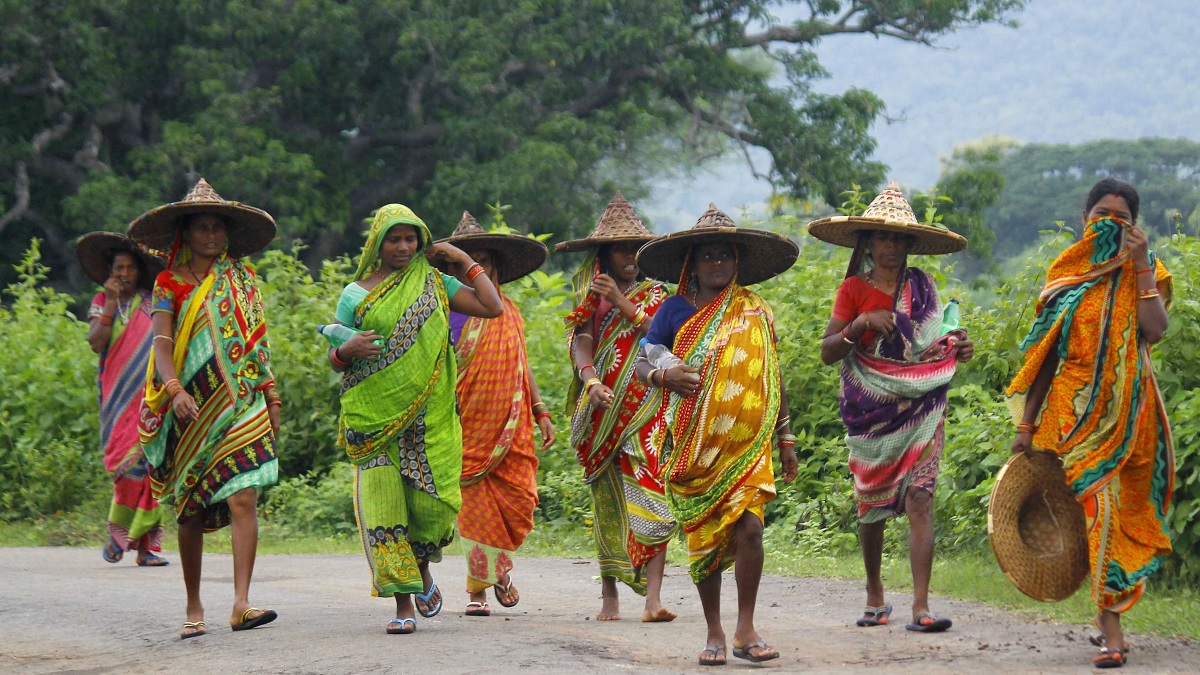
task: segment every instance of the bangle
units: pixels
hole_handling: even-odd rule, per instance
[[[659,383],[655,384],[655,377],[654,377],[656,373],[662,373],[664,369],[653,369],[647,374],[646,384],[650,386],[662,388],[662,380],[660,379]]]
[[[791,416],[786,416],[782,419],[777,421],[775,428],[776,432],[781,428],[785,427],[790,424],[791,420]]]
[[[1148,267],[1144,269],[1137,269],[1136,274],[1150,273],[1154,271],[1155,267]]]
[[[601,380],[596,377],[592,377],[587,380],[584,384],[584,393],[588,392],[593,386],[597,385],[602,384]]]
[[[533,405],[531,409],[535,414],[546,413],[548,414],[549,409],[547,405],[543,402],[539,401]]]
[[[180,382],[177,378],[172,378],[165,383],[164,386],[170,398],[173,399],[176,395],[184,390]]]
[[[467,282],[473,282],[480,274],[484,273],[483,267],[478,263],[473,263],[471,267],[466,271]]]
[[[1034,423],[1021,422],[1016,425],[1016,429],[1018,434],[1023,433],[1029,433],[1031,434],[1036,432],[1038,428]]]
[[[273,406],[282,407],[281,399],[276,390],[272,387],[264,391],[264,396],[267,406]]]
[[[580,379],[584,379],[583,376],[583,371],[590,368],[593,372],[594,376],[597,372],[595,365],[586,365],[581,367],[578,372]]]
[[[840,332],[841,338],[844,343],[848,345],[853,345],[857,342],[848,337],[846,333],[848,326]]]
[[[793,444],[796,442],[797,438],[794,434],[787,433],[789,434],[779,434],[777,438],[781,442],[789,442]]]
[[[156,340],[163,339],[173,344],[173,338],[169,336],[165,335],[155,335],[152,340]]]
[[[1138,297],[1139,300],[1151,299],[1153,298],[1160,297],[1159,291],[1155,289],[1149,289],[1151,290],[1140,291]]]
[[[648,317],[645,311],[641,307],[637,307],[635,313],[630,319],[634,326],[640,326]]]
[[[551,414],[547,411],[543,411],[535,415],[536,420],[540,422],[543,419],[551,420]]]
[[[98,317],[100,325],[111,326],[113,323],[113,319],[112,315],[108,315],[101,313]]]
[[[336,368],[343,369],[348,368],[350,365],[349,361],[343,361],[338,352],[338,348],[336,346],[330,350],[330,361]]]

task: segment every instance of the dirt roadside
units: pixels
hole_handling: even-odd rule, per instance
[[[178,562],[161,569],[137,568],[129,558],[114,566],[102,562],[99,550],[58,548],[0,549],[0,672],[151,673],[265,672],[270,673],[486,672],[534,668],[546,673],[620,670],[640,672],[713,672],[695,665],[705,634],[698,598],[684,570],[668,569],[663,601],[681,616],[670,624],[641,624],[639,599],[627,590],[622,596],[624,621],[595,623],[599,591],[595,562],[565,559],[518,559],[514,579],[523,594],[519,607],[505,610],[494,603],[492,618],[463,616],[465,563],[451,557],[434,569],[447,600],[444,611],[434,619],[422,619],[414,636],[388,636],[383,633],[393,602],[369,596],[366,561],[350,555],[260,555],[251,598],[258,606],[276,608],[281,618],[263,629],[233,634],[226,626],[232,598],[232,567],[229,555],[206,555],[203,589],[210,634],[184,642],[176,638],[183,618],[184,595]],[[835,580],[764,577],[756,623],[783,657],[757,667],[730,657],[729,669],[760,668],[782,672],[857,672],[877,668],[892,672],[950,673],[977,672],[1086,672],[1095,648],[1088,644],[1086,626],[1031,622],[980,604],[937,598],[934,609],[955,619],[954,629],[942,635],[920,635],[903,630],[911,597],[897,594],[888,598],[897,608],[893,625],[869,630],[852,626],[864,600],[857,584]],[[1130,666],[1140,673],[1200,673],[1200,643],[1134,635]],[[727,574],[723,602],[727,635],[732,636],[735,613],[734,582]]]

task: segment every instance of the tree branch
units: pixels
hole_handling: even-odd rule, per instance
[[[23,217],[28,210],[30,199],[30,183],[25,162],[21,161],[16,163],[16,173],[14,189],[16,200],[15,205],[0,217],[0,234],[11,223]]]

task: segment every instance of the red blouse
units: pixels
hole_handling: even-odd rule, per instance
[[[844,280],[837,292],[832,317],[848,324],[861,315],[876,310],[894,311],[894,301],[892,297],[870,285],[862,276],[854,276]],[[867,329],[859,341],[860,346],[868,347],[874,340],[878,331]]]

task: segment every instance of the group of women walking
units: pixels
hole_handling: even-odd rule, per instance
[[[699,664],[723,665],[728,643],[719,612],[722,571],[732,565],[739,598],[731,654],[757,663],[780,656],[756,629],[754,612],[763,564],[764,506],[776,496],[776,478],[795,479],[797,460],[771,307],[749,287],[787,271],[799,256],[796,244],[780,234],[740,227],[712,204],[691,229],[655,238],[618,193],[587,237],[558,244],[557,251],[584,253],[574,278],[575,308],[565,317],[565,339],[575,375],[568,397],[569,438],[590,491],[603,594],[598,620],[620,620],[618,581],[645,598],[642,622],[669,622],[677,616],[660,601],[667,545],[682,533],[708,629]],[[506,608],[519,603],[514,557],[535,523],[537,453],[553,444],[556,431],[529,366],[523,317],[501,288],[544,264],[547,247],[528,236],[485,232],[468,213],[451,236],[438,242],[411,208],[391,203],[375,211],[356,272],[331,313],[344,330],[329,332],[328,366],[341,375],[338,443],[355,466],[354,509],[376,596],[396,599],[387,633],[410,634],[445,602],[430,568],[458,533],[467,556],[468,616],[490,616],[487,589]],[[131,224],[128,237],[98,232],[81,239],[77,250],[85,271],[105,288],[92,303],[88,342],[100,356],[101,442],[115,485],[105,560],[136,549],[140,565],[161,566],[159,503],[174,509],[187,597],[185,640],[207,631],[199,593],[204,532],[233,525],[234,631],[265,625],[278,616],[248,602],[257,542],[256,495],[278,479],[276,441],[282,404],[272,375],[267,323],[254,271],[242,262],[274,238],[274,221],[263,210],[223,199],[202,179],[183,200],[152,209]],[[1009,387],[1018,424],[1014,452],[1051,451],[1062,456],[1071,489],[1087,511],[1102,668],[1123,665],[1127,650],[1118,618],[1139,599],[1146,578],[1171,550],[1164,525],[1174,472],[1170,435],[1147,350],[1166,331],[1171,279],[1136,226],[1137,194],[1129,185],[1107,178],[1087,198],[1084,236],[1053,264],[1026,347],[1028,360]],[[933,549],[933,498],[945,435],[947,392],[957,364],[973,357],[974,344],[945,312],[932,276],[908,263],[908,255],[961,251],[967,241],[945,229],[920,223],[893,184],[862,215],[825,218],[809,224],[812,236],[854,250],[819,349],[824,362],[842,367],[841,409],[858,503],[868,597],[859,627],[886,625],[891,617],[880,574],[884,522],[907,514],[914,593],[910,631],[940,632],[952,625],[928,606]]]

